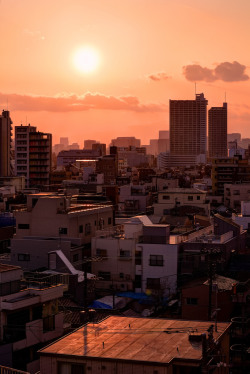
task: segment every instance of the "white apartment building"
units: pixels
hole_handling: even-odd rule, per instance
[[[178,244],[169,244],[169,225],[154,225],[147,216],[138,216],[130,219],[122,225],[111,230],[104,230],[100,232],[92,240],[92,256],[101,256],[103,261],[93,263],[92,272],[100,279],[97,283],[97,288],[112,289],[123,291],[128,291],[145,292],[150,289],[152,292],[160,291],[161,296],[167,296],[176,291],[177,268]]]
[[[112,205],[87,204],[71,204],[71,197],[66,197],[62,195],[57,195],[40,193],[27,196],[27,208],[15,212],[16,220],[16,234],[11,242],[11,260],[12,264],[21,266],[26,270],[32,270],[43,267],[48,267],[48,252],[60,249],[65,255],[77,268],[81,267],[83,258],[90,255],[88,247],[91,242],[91,238],[95,235],[96,230],[113,226],[113,209]]]

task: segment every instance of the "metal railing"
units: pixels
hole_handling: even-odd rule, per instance
[[[7,367],[0,365],[0,374],[30,374],[30,373],[15,369]]]

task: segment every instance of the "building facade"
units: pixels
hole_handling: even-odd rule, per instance
[[[213,107],[209,109],[208,114],[208,154],[209,158],[218,157],[227,157],[228,153],[227,148],[227,103],[223,103],[223,107]]]
[[[20,176],[25,176],[26,182],[26,186],[29,187],[49,185],[49,181],[51,168],[52,154],[52,136],[51,134],[39,132],[34,126],[21,126],[15,126],[15,175]]]
[[[198,163],[205,163],[206,159],[206,142],[207,120],[207,101],[205,98],[203,93],[197,94],[195,100],[170,100],[169,107],[170,142],[171,166],[179,166],[194,165]]]
[[[0,114],[0,177],[4,177],[11,176],[13,175],[12,158],[11,150],[12,124],[9,111],[4,111],[4,109],[1,116]]]

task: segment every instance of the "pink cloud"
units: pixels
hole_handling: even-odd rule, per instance
[[[7,94],[0,93],[0,104],[5,105],[7,98],[10,105],[14,110],[25,111],[36,111],[59,112],[84,111],[97,109],[106,110],[121,110],[139,112],[159,112],[167,110],[167,106],[159,103],[141,103],[137,97],[131,96],[120,97],[108,96],[98,93],[89,93],[79,96],[72,94],[66,94],[54,96],[35,96],[29,95]]]
[[[243,65],[236,61],[232,62],[232,63],[228,62],[224,62],[220,63],[213,69],[207,68],[208,67],[203,67],[198,64],[188,65],[183,67],[183,73],[186,79],[190,81],[203,81],[210,82],[218,80],[221,80],[225,82],[236,82],[249,80],[249,76],[245,72],[247,66]]]
[[[154,81],[160,81],[169,79],[169,76],[164,72],[159,72],[157,73],[156,73],[148,75],[148,78]]]

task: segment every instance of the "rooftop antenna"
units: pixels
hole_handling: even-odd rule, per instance
[[[225,94],[225,104],[227,102],[226,99],[226,91]]]
[[[27,115],[26,117],[26,127],[27,125]]]
[[[196,81],[195,83],[195,97],[196,95]]]

